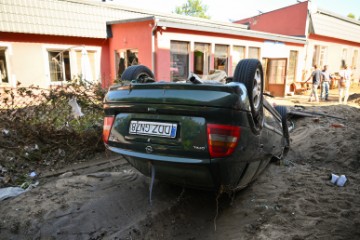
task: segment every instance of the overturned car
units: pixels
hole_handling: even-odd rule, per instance
[[[193,188],[215,190],[221,187],[230,190],[238,190],[245,187],[254,180],[265,168],[273,157],[281,159],[289,147],[289,136],[286,121],[286,108],[281,106],[273,107],[266,99],[263,93],[263,70],[260,62],[256,59],[244,59],[238,63],[233,78],[227,78],[226,83],[203,81],[193,77],[185,83],[175,83],[154,81],[153,73],[146,67],[141,65],[133,66],[126,69],[122,76],[122,80],[130,80],[129,84],[121,84],[112,86],[106,95],[104,101],[105,114],[103,136],[104,143],[109,150],[121,154],[135,168],[145,175],[154,177],[162,181]]]

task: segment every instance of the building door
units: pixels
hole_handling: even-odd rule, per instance
[[[264,67],[265,77],[264,76],[265,85],[264,87],[266,92],[269,92],[271,95],[279,97],[284,97],[285,95],[286,78],[287,60],[286,58],[282,59],[276,59],[268,58],[263,61],[265,63]]]

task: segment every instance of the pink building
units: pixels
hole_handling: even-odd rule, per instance
[[[245,19],[234,21],[237,23],[246,24],[250,30],[262,31],[277,34],[281,34],[306,38],[307,42],[304,46],[303,52],[305,53],[304,64],[302,70],[302,77],[296,81],[301,81],[307,79],[314,64],[321,66],[328,65],[328,69],[335,73],[339,71],[344,64],[351,66],[353,73],[353,80],[356,81],[360,78],[360,59],[359,55],[360,45],[360,21],[339,15],[338,14],[317,8],[315,0],[301,2],[297,4],[282,8]]]
[[[266,70],[267,81],[266,90],[278,96],[285,96],[287,82],[298,77],[296,66],[305,42],[303,38],[253,31],[249,31],[246,26],[229,23],[224,23],[175,15],[155,16],[145,18],[108,22],[112,32],[113,37],[109,39],[110,52],[115,52],[115,58],[111,64],[111,74],[116,78],[121,76],[122,71],[133,63],[135,56],[135,64],[144,64],[154,71],[157,80],[172,81],[186,80],[192,72],[204,78],[210,73],[216,70],[224,71],[228,76],[232,76],[237,63],[244,58],[256,58],[266,63],[270,62],[272,67]],[[292,65],[287,64],[290,62],[297,63]],[[288,69],[288,79],[286,75]]]

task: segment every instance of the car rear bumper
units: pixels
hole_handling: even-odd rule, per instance
[[[199,189],[208,190],[218,190],[221,185],[226,189],[240,189],[246,187],[266,164],[268,160],[260,161],[241,161],[238,155],[226,158],[210,159],[198,159],[163,156],[152,154],[142,153],[125,150],[107,145],[108,149],[120,154],[136,169],[146,176],[150,177],[153,170],[156,179],[166,182],[182,186]],[[247,159],[244,155],[244,160]]]
[[[218,177],[214,175],[211,168],[210,159],[201,159],[183,158],[157,155],[144,153],[134,152],[109,146],[106,147],[112,151],[120,154],[135,168],[143,174],[150,177],[153,171],[155,171],[155,178],[170,183],[178,185],[207,190],[216,189],[219,185]]]

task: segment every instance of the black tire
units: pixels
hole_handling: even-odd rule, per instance
[[[154,82],[154,75],[151,70],[147,67],[143,65],[134,65],[127,68],[126,68],[121,77],[122,80],[126,80],[130,81],[135,80],[138,82],[143,83],[150,82]]]
[[[285,150],[288,150],[290,145],[289,127],[288,126],[288,112],[286,107],[285,106],[281,106],[279,105],[274,107],[279,114],[280,114],[282,123],[283,130],[283,134],[285,142]]]
[[[258,132],[262,128],[263,114],[263,83],[264,81],[262,65],[258,59],[242,59],[237,65],[234,74],[233,78],[233,82],[239,82],[243,83],[246,87],[249,99],[249,102],[252,116],[255,126],[255,131]]]

